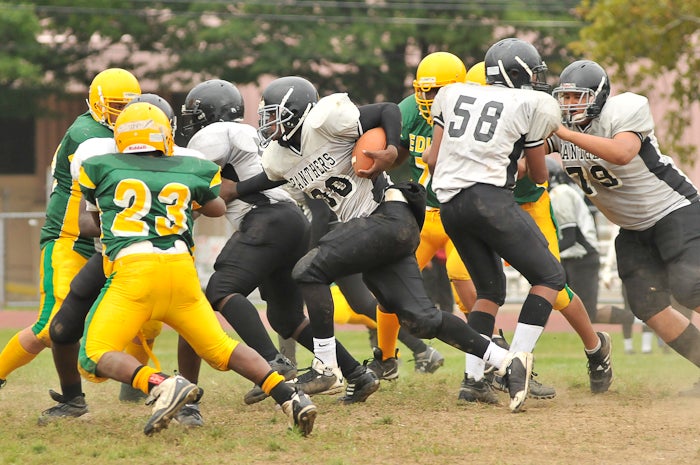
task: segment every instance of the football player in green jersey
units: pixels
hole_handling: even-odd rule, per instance
[[[221,169],[211,161],[190,157],[173,157],[173,135],[168,117],[157,107],[144,101],[128,106],[117,119],[114,134],[119,153],[96,156],[83,162],[79,178],[81,189],[88,204],[96,209],[95,221],[100,223],[107,283],[89,313],[80,352],[80,370],[89,380],[98,381],[109,378],[131,385],[151,395],[146,404],[153,404],[153,413],[143,430],[148,436],[165,428],[184,405],[197,399],[201,392],[199,387],[179,375],[169,377],[155,368],[144,365],[123,350],[136,335],[143,324],[152,319],[163,321],[183,336],[196,352],[214,368],[220,370],[234,370],[257,384],[278,403],[289,419],[289,424],[306,436],[312,431],[317,409],[307,395],[284,382],[284,377],[271,369],[267,362],[254,350],[230,338],[221,327],[201,288],[191,253],[193,246],[193,211],[212,217],[223,216],[227,204],[218,196],[221,183]]]
[[[78,222],[81,208],[81,193],[77,182],[72,179],[70,171],[70,162],[78,146],[90,138],[112,137],[115,119],[127,103],[141,92],[139,82],[130,72],[119,68],[110,68],[98,73],[90,84],[88,102],[89,110],[77,117],[65,134],[56,151],[52,163],[53,186],[47,207],[45,224],[41,230],[40,309],[36,322],[13,336],[0,354],[0,388],[5,384],[7,376],[16,369],[31,362],[44,348],[51,346],[49,330],[51,320],[60,307],[69,290],[71,281],[95,251],[93,238],[81,235]],[[63,392],[63,410],[68,409],[71,416],[80,416],[88,411],[79,383],[73,388]]]

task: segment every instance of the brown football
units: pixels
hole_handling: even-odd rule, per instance
[[[381,127],[377,127],[364,132],[356,142],[352,152],[352,164],[356,173],[360,170],[366,170],[372,167],[374,160],[363,153],[364,150],[376,151],[377,150],[382,150],[386,148],[386,135],[384,129]]]

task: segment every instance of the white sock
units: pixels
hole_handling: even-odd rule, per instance
[[[468,376],[476,381],[483,379],[486,362],[482,359],[474,355],[467,353],[465,363],[465,372]],[[488,336],[482,335],[486,340],[491,340]]]
[[[641,350],[643,353],[647,353],[652,351],[652,342],[654,338],[655,334],[652,332],[643,332],[642,335],[642,346]]]
[[[314,346],[314,354],[323,364],[332,368],[338,368],[338,365],[336,353],[336,341],[335,337],[321,339],[317,338],[313,338]]]
[[[484,355],[483,360],[487,363],[499,369],[503,363],[508,354],[508,351],[491,342]]]
[[[477,381],[481,380],[484,376],[485,365],[486,363],[484,360],[474,355],[466,353],[466,369],[465,373],[471,378]]]
[[[624,349],[626,352],[630,352],[634,350],[633,341],[633,339],[631,338],[627,338],[625,339],[624,340]]]
[[[596,346],[592,349],[585,349],[584,347],[584,350],[586,354],[591,355],[599,351],[602,346],[602,342],[600,339],[600,337],[598,337],[598,342]]]
[[[510,345],[510,350],[513,352],[531,352],[533,351],[537,341],[545,328],[540,326],[521,323],[519,322],[516,327],[512,341]]]

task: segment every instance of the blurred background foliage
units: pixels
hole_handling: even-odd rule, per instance
[[[700,2],[641,0],[632,3],[622,0],[479,0],[468,2],[461,0],[363,0],[354,1],[268,0],[236,1],[137,0],[117,2],[102,0],[48,0],[17,2],[0,0],[0,111],[33,115],[42,110],[35,103],[48,93],[82,93],[95,74],[106,67],[117,66],[131,70],[142,80],[154,80],[160,89],[183,91],[207,78],[222,78],[237,84],[259,84],[262,78],[298,74],[315,83],[321,94],[346,90],[356,102],[398,101],[410,92],[416,65],[425,54],[445,49],[461,57],[468,67],[481,60],[488,47],[502,37],[518,36],[531,41],[541,52],[550,69],[551,84],[565,65],[581,57],[593,59],[614,71],[613,81],[643,91],[659,74],[672,73],[677,78],[668,93],[671,104],[667,116],[672,144],[683,150],[680,141],[688,124],[686,108],[697,101],[699,89],[693,78],[700,70],[700,58],[697,54]]]

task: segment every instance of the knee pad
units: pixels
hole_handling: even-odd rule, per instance
[[[82,302],[78,299],[72,299],[70,294],[63,303],[60,309],[53,317],[48,330],[50,339],[53,343],[62,344],[71,344],[79,342],[84,332],[84,325],[86,316],[89,311],[92,302]]]
[[[303,313],[303,309],[298,312],[291,312],[287,309],[276,309],[269,306],[266,314],[268,321],[273,330],[284,339],[288,339],[293,335],[295,331],[306,317]]]
[[[430,339],[434,338],[438,335],[442,322],[442,312],[436,308],[433,308],[431,312],[426,312],[421,318],[416,319],[411,316],[405,316],[399,317],[401,327],[406,329],[414,336],[421,339]]]
[[[626,288],[626,294],[630,309],[636,317],[645,322],[663,310],[671,304],[669,293],[664,289],[650,288],[648,281],[631,276],[624,278],[623,282]]]
[[[318,254],[319,250],[318,248],[313,248],[297,262],[292,271],[292,277],[295,281],[303,283],[312,283],[323,284],[327,283],[320,270],[313,264],[314,260]]]
[[[697,282],[695,273],[690,272],[688,273],[683,273],[680,278],[670,280],[671,293],[674,299],[683,306],[690,309],[694,309],[700,306],[700,283]]]

